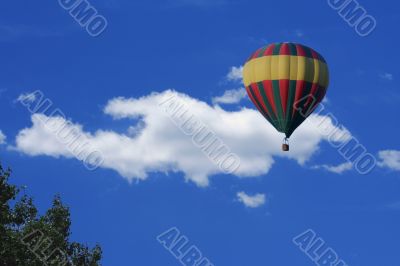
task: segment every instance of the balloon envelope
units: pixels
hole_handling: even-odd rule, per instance
[[[280,132],[284,133],[288,139],[293,133],[315,109],[325,96],[329,83],[329,73],[327,64],[324,58],[318,53],[312,49],[301,44],[289,43],[276,43],[261,48],[252,54],[245,64],[243,71],[243,81],[245,85],[247,93],[251,100],[262,115]]]

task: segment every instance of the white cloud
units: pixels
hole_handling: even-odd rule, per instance
[[[218,103],[227,104],[233,104],[238,103],[243,99],[247,97],[247,93],[245,89],[243,88],[239,88],[241,89],[230,90],[226,90],[222,96],[214,97],[212,100],[213,104],[220,104]]]
[[[124,134],[109,130],[100,129],[93,133],[85,131],[81,125],[70,123],[65,126],[65,131],[73,129],[85,138],[93,149],[100,152],[104,155],[104,161],[101,167],[115,170],[122,176],[128,180],[145,180],[151,172],[183,172],[186,179],[194,182],[200,186],[208,186],[210,176],[223,173],[221,169],[207,157],[201,149],[193,143],[191,136],[185,135],[171,120],[159,104],[173,97],[189,107],[189,111],[229,147],[240,159],[240,165],[233,175],[241,177],[252,177],[267,174],[274,163],[276,157],[285,158],[295,160],[300,164],[304,164],[319,148],[321,141],[328,140],[329,135],[317,129],[317,125],[323,123],[326,132],[336,131],[337,135],[346,135],[339,142],[344,142],[350,138],[349,132],[342,128],[337,128],[329,117],[317,115],[311,115],[304,124],[300,126],[291,139],[291,150],[288,154],[281,151],[282,134],[278,133],[256,110],[244,108],[238,111],[232,112],[226,111],[218,106],[211,106],[204,102],[191,97],[171,90],[160,93],[156,93],[140,98],[115,98],[109,101],[103,111],[115,119],[132,119],[133,129],[128,130],[133,134]],[[47,117],[42,114],[36,114],[31,117],[32,127],[21,130],[16,138],[16,150],[32,156],[41,155],[72,158],[73,156],[67,147],[56,136],[49,128],[45,127],[41,121],[49,119],[49,124],[55,124],[65,122],[61,117]]]
[[[346,162],[348,163],[343,163],[336,166],[328,165],[319,165],[312,167],[315,169],[321,169],[321,168],[333,173],[340,174],[344,173],[345,172],[353,169],[353,164],[350,162]]]
[[[5,142],[6,138],[6,137],[2,131],[0,129],[0,145],[3,144],[7,143]]]
[[[381,75],[380,73],[380,78],[384,79],[385,80],[392,81],[394,79],[393,74],[389,73],[382,73]]]
[[[230,71],[227,75],[226,77],[228,81],[233,81],[238,82],[236,81],[242,82],[243,78],[243,66],[237,67],[233,66],[235,67],[231,67]]]
[[[378,161],[378,166],[388,168],[393,170],[400,171],[400,151],[394,150],[383,150],[385,151],[380,151],[378,155],[381,161],[379,163]]]
[[[11,147],[12,150],[17,150],[31,156],[45,155],[57,158],[61,156],[68,158],[73,158],[73,155],[68,147],[66,140],[71,140],[68,138],[63,138],[60,136],[67,136],[71,132],[70,136],[73,137],[73,132],[78,132],[74,135],[79,135],[84,137],[88,140],[90,140],[94,137],[89,133],[84,132],[82,126],[78,124],[73,124],[72,122],[68,121],[61,117],[49,117],[43,114],[35,114],[31,116],[32,127],[20,130],[16,138],[16,147]],[[60,131],[56,131],[56,129],[61,129]]]
[[[26,103],[30,102],[30,103],[34,102],[37,98],[36,99],[36,94],[34,93],[23,93],[22,95],[21,93],[17,99],[18,102],[22,102]]]
[[[261,194],[249,195],[244,192],[238,192],[237,195],[238,200],[243,203],[246,207],[252,208],[256,208],[260,207],[265,204],[266,200],[266,196],[265,194]]]

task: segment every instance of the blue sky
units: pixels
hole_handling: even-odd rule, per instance
[[[324,1],[165,0],[161,1],[93,0],[89,2],[108,20],[108,27],[99,37],[92,37],[54,0],[39,4],[16,0],[3,3],[0,12],[0,112],[4,115],[0,128],[0,157],[2,164],[13,168],[13,183],[25,185],[42,212],[48,208],[54,194],[59,193],[72,210],[72,239],[90,244],[100,243],[104,252],[103,265],[181,265],[157,240],[157,236],[174,226],[215,265],[241,266],[246,265],[302,266],[315,264],[291,240],[310,228],[350,266],[395,266],[400,264],[400,228],[400,151],[398,119],[400,98],[397,44],[400,6],[396,1],[358,1],[377,22],[377,28],[367,37],[361,37]],[[360,175],[311,123],[303,125],[293,137],[291,155],[280,154],[281,137],[253,109],[250,101],[241,97],[241,81],[227,77],[233,67],[240,67],[253,51],[266,44],[281,41],[299,42],[312,47],[324,55],[330,66],[331,82],[324,110],[315,119],[321,119],[332,113],[339,123],[377,159],[378,165],[367,175]],[[89,138],[93,146],[107,152],[105,166],[90,172],[37,123],[35,128],[35,116],[16,99],[39,89],[53,103],[52,110],[59,108],[73,125],[80,125],[80,133]],[[189,104],[191,112],[215,132],[241,159],[241,167],[236,174],[224,174],[156,107],[161,98],[173,95]],[[228,90],[235,90],[235,97],[226,103],[215,103],[215,97],[222,96]]]

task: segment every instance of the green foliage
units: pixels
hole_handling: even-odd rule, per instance
[[[102,256],[102,250],[98,245],[91,249],[85,245],[78,243],[69,241],[71,221],[69,209],[62,202],[59,196],[54,197],[52,206],[43,216],[39,216],[37,209],[34,204],[32,198],[25,195],[20,196],[22,189],[9,183],[9,179],[11,175],[11,169],[5,170],[0,164],[0,266],[95,266],[100,265],[100,261]]]

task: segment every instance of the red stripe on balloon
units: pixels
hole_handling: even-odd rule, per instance
[[[253,90],[256,97],[259,102],[261,103],[262,107],[269,116],[269,117],[273,117],[271,116],[273,115],[268,112],[268,108],[266,106],[260,91],[260,88],[258,86],[254,86],[257,88],[254,90]]]
[[[265,93],[267,97],[267,99],[271,106],[274,113],[275,117],[278,117],[276,104],[274,100],[273,90],[272,81],[270,80],[266,80],[262,82],[265,90]]]
[[[304,106],[305,109],[308,109],[310,106],[315,104],[318,103],[317,94],[318,88],[319,90],[319,85],[314,83],[313,82],[310,92],[310,94]]]
[[[275,45],[276,44],[271,44],[271,46],[270,44],[264,52],[263,56],[271,56],[273,52]]]
[[[289,80],[287,79],[281,79],[283,80],[279,80],[279,88],[281,100],[284,117],[286,117],[287,104],[289,91]]]
[[[306,54],[304,50],[300,45],[296,44],[297,54],[299,56],[307,57],[306,56]]]
[[[253,94],[257,97],[257,86],[254,85],[256,84],[252,84],[248,86],[250,87],[246,87],[246,90],[248,95],[253,103],[261,114],[267,118],[265,119],[271,119],[265,107],[265,106],[261,106],[257,103],[261,103],[263,105],[263,101],[259,99],[254,98],[253,95]],[[253,92],[253,93],[254,94],[250,93]]]
[[[253,97],[251,92],[250,91],[251,89],[249,85],[247,88],[246,86],[246,91],[249,97],[258,110],[262,113],[262,111],[258,105],[256,101]]]
[[[319,55],[312,49],[310,48],[312,56],[314,59],[319,59]]]
[[[283,43],[281,46],[280,51],[280,55],[291,55],[290,51],[289,46],[287,43]]]
[[[263,48],[259,48],[252,56],[251,59],[257,58],[260,52]]]
[[[305,85],[305,81],[303,80],[298,80],[296,83],[296,90],[294,103],[292,117],[293,120],[297,111],[296,109],[296,105],[303,96],[302,96],[304,89]]]

